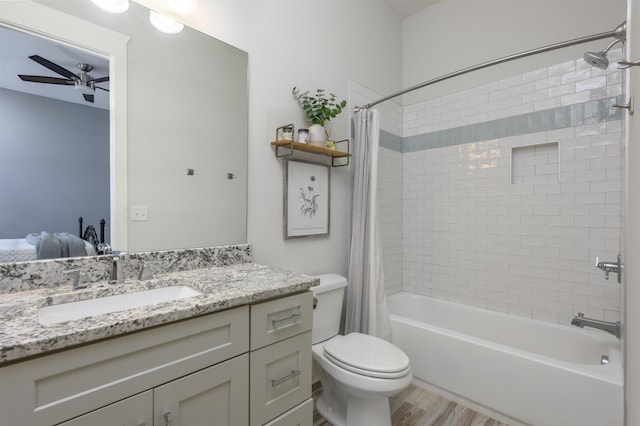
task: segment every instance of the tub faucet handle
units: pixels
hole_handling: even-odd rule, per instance
[[[599,261],[599,257],[596,257],[595,266],[605,272],[605,279],[609,280],[609,273],[612,272],[618,274],[618,283],[621,283],[621,270],[623,267],[621,263],[621,257],[622,256],[618,255],[616,262],[606,261]]]

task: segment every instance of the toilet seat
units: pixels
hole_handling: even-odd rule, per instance
[[[357,374],[378,378],[393,379],[403,377],[410,373],[410,366],[409,359],[404,352],[389,342],[376,337],[359,333],[351,333],[345,336],[338,335],[323,344],[323,353],[328,360],[344,369]]]

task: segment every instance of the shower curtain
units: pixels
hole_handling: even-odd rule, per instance
[[[354,119],[354,134],[352,168],[352,201],[351,234],[349,269],[349,284],[347,294],[345,332],[361,332],[390,340],[390,329],[385,291],[381,248],[381,235],[378,210],[377,189],[379,137],[379,114],[377,110],[363,110],[356,113]]]

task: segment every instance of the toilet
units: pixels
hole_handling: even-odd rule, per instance
[[[336,274],[317,275],[321,285],[311,288],[314,294],[314,303],[312,337],[312,356],[315,363],[321,370],[322,394],[317,401],[316,409],[327,421],[337,426],[391,426],[389,398],[399,393],[411,383],[412,375],[409,359],[403,351],[389,342],[376,337],[356,332],[345,335],[339,335],[344,293],[347,283],[346,278]]]

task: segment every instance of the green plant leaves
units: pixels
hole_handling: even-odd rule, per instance
[[[325,89],[317,89],[314,95],[310,95],[308,91],[302,92],[295,87],[292,90],[293,97],[296,97],[307,117],[309,123],[323,125],[327,121],[335,117],[342,112],[347,103],[345,99],[336,103],[336,95],[332,93],[325,95]]]

